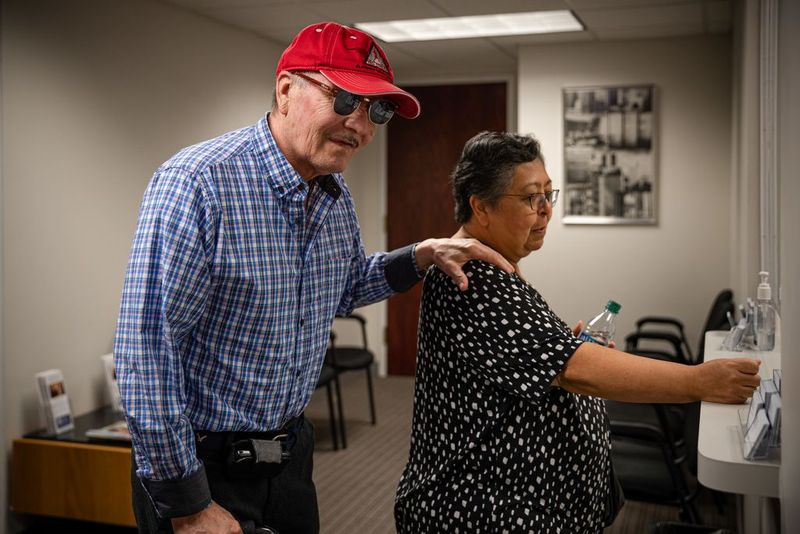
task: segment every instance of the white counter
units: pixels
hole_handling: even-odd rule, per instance
[[[773,450],[767,460],[749,461],[744,459],[741,444],[741,432],[739,428],[738,410],[742,409],[744,405],[728,405],[703,402],[701,408],[698,444],[698,478],[704,486],[732,493],[755,496],[779,498],[779,488],[780,449]],[[734,352],[722,350],[721,345],[727,332],[706,332],[705,345],[705,361],[726,357],[746,357],[761,360],[760,374],[762,379],[772,378],[772,370],[781,367],[780,351],[761,352],[751,351]],[[776,340],[776,349],[779,349],[779,340]]]

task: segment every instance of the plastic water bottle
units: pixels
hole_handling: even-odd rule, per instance
[[[613,339],[615,331],[615,320],[621,308],[620,304],[610,299],[602,312],[591,320],[584,328],[579,335],[579,339],[605,346],[609,345]]]
[[[759,273],[761,281],[757,289],[757,303],[755,309],[755,322],[754,326],[755,334],[755,344],[758,350],[767,351],[773,350],[775,345],[775,334],[777,319],[777,312],[772,302],[771,295],[771,288],[767,280],[769,275],[765,270]]]

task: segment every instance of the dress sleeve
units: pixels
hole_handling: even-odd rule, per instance
[[[514,275],[510,275],[489,263],[474,261],[465,265],[465,273],[469,278],[469,289],[463,293],[439,270],[434,275],[441,278],[436,283],[441,289],[436,296],[441,302],[432,304],[444,315],[442,324],[449,325],[443,344],[451,343],[459,359],[498,387],[518,396],[536,401],[548,392],[552,382],[581,343],[572,334],[568,326],[553,313],[537,292]]]

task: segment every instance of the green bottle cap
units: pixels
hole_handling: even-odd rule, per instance
[[[621,306],[620,304],[613,300],[609,300],[606,306],[606,308],[610,311],[615,314],[619,313]]]

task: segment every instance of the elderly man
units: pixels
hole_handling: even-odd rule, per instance
[[[319,530],[316,494],[312,479],[313,427],[302,415],[317,382],[333,317],[413,287],[427,267],[435,263],[464,290],[468,284],[460,266],[471,258],[488,260],[510,271],[505,259],[473,240],[426,240],[392,252],[365,255],[351,196],[341,174],[355,153],[372,140],[376,129],[396,115],[413,120],[421,111],[416,98],[393,84],[393,72],[381,47],[366,33],[333,23],[321,23],[303,29],[279,59],[272,111],[256,124],[182,150],[157,169],[145,193],[125,281],[114,349],[121,392],[134,449],[133,504],[141,532],[240,532],[244,525],[267,525],[280,532],[315,532]]]

